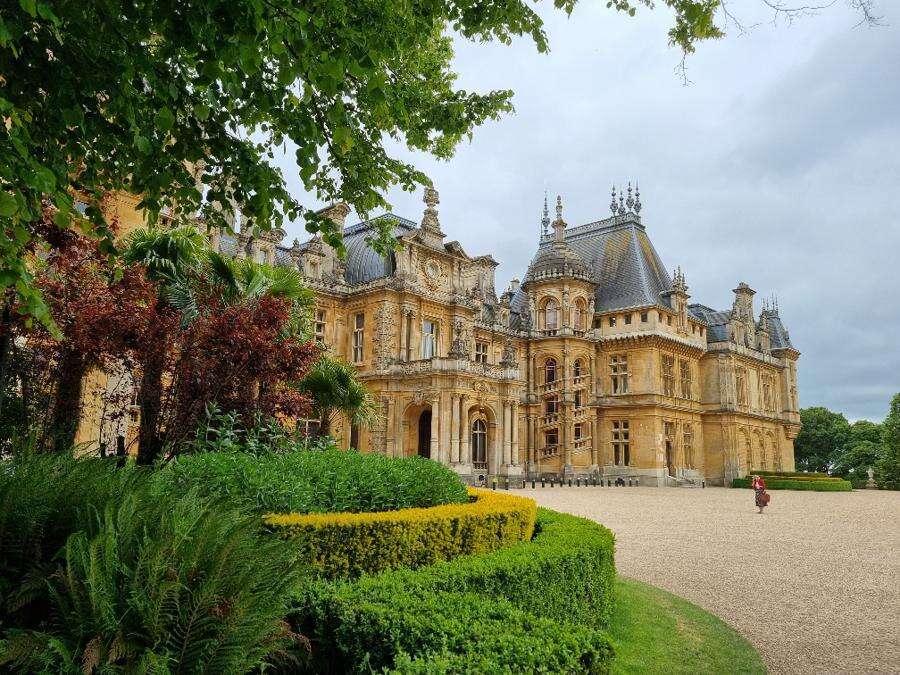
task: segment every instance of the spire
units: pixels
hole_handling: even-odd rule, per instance
[[[640,193],[638,185],[636,181],[635,186],[635,200],[634,209],[635,213],[639,215],[641,210],[642,206],[640,199]]]
[[[631,181],[628,181],[627,190],[628,195],[625,203],[627,207],[628,211],[633,211],[633,209],[635,202],[632,194],[632,190]]]
[[[620,214],[624,214],[625,212],[624,193],[620,187],[619,194],[619,212]]]
[[[616,190],[613,184],[612,191],[612,197],[610,205],[611,213],[612,211],[613,216],[617,215],[618,207],[616,197]]]
[[[564,232],[566,224],[562,217],[562,205],[561,196],[558,195],[556,205],[556,219],[553,223],[554,235],[554,240],[560,243],[564,242]]]
[[[683,271],[679,265],[674,271],[672,288],[676,291],[686,293],[688,289]]]
[[[542,222],[542,235],[545,236],[548,234],[548,227],[550,223],[547,195],[547,191],[545,190],[543,210],[541,224]]]

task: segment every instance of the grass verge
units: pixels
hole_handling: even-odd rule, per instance
[[[685,600],[655,587],[630,579],[618,577],[615,589],[616,601],[609,632],[615,644],[616,656],[612,666],[612,673],[702,673],[706,674],[721,673],[767,673],[766,668],[760,656],[747,640],[716,616]]]

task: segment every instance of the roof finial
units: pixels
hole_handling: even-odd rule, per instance
[[[548,204],[547,190],[545,189],[543,209],[541,222],[542,224],[542,235],[546,236],[548,233],[548,227],[550,223]]]
[[[436,231],[440,231],[440,227],[438,219],[438,214],[435,207],[439,204],[439,195],[437,190],[432,186],[426,186],[424,191],[423,200],[426,205],[421,225],[423,229],[430,229]]]
[[[557,194],[556,209],[556,214],[557,220],[562,220],[562,207],[561,196]]]
[[[632,195],[632,190],[631,181],[628,181],[627,191],[628,195],[626,201],[626,205],[629,212],[633,212],[634,203],[634,199]]]
[[[624,215],[625,211],[624,196],[624,192],[620,187],[619,194],[619,213]]]
[[[640,199],[640,195],[639,186],[636,180],[635,187],[635,202],[634,209],[635,213],[639,215],[641,210],[642,206]]]
[[[613,216],[617,215],[618,207],[616,197],[616,190],[614,184],[612,187],[612,197],[610,205],[611,213],[612,211]]]

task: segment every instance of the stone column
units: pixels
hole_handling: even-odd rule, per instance
[[[396,404],[393,398],[386,399],[385,440],[385,446],[384,451],[386,456],[391,457],[395,456],[394,448],[396,443],[396,436],[392,432],[396,424]]]
[[[395,441],[394,454],[395,457],[403,457],[405,450],[404,445],[405,437],[408,425],[405,420],[399,419],[397,421],[397,433]]]
[[[511,438],[510,434],[511,426],[511,404],[507,401],[502,401],[503,419],[501,427],[503,440],[502,451],[502,464],[507,465],[511,464]]]
[[[459,406],[460,408],[459,414],[460,422],[460,462],[467,465],[472,463],[470,444],[470,428],[468,422],[467,399],[469,398],[464,394],[460,396]]]
[[[516,465],[520,465],[519,450],[519,435],[518,412],[518,404],[514,401],[511,405],[511,464]]]
[[[460,396],[456,394],[451,394],[451,410],[452,416],[450,430],[450,461],[454,466],[460,462],[460,405],[459,407]]]
[[[450,421],[452,409],[452,402],[451,396],[448,392],[443,398],[441,407],[439,436],[440,440],[440,446],[439,461],[449,466],[451,458],[451,426]]]
[[[597,436],[598,423],[596,416],[592,417],[590,422],[591,444],[591,467],[598,467],[598,434]]]
[[[439,435],[441,411],[440,400],[440,396],[435,396],[431,401],[431,413],[432,411],[431,424],[430,449],[431,458],[437,461],[441,461],[440,450],[440,439]]]

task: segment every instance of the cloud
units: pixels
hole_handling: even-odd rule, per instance
[[[513,88],[517,113],[480,128],[449,163],[415,158],[441,191],[440,219],[449,239],[458,239],[469,254],[491,253],[499,262],[498,287],[523,274],[536,248],[544,190],[563,196],[565,218],[572,226],[607,216],[610,184],[640,179],[647,230],[667,267],[683,266],[695,301],[721,308],[730,306],[735,283],[744,279],[763,296],[778,292],[782,315],[802,356],[799,369],[801,404],[826,406],[856,418],[882,419],[893,392],[900,391],[900,116],[900,38],[890,24],[900,21],[899,9],[884,2],[886,28],[854,28],[858,17],[841,5],[788,26],[759,25],[755,30],[701,46],[688,62],[691,85],[686,88],[674,71],[681,55],[666,46],[671,17],[663,10],[641,12],[631,20],[595,4],[581,3],[571,17],[541,7],[553,51],[540,56],[526,39],[508,46],[457,43],[461,87],[477,90]],[[422,216],[421,196],[396,191],[388,195],[397,213],[417,220]],[[288,237],[305,235],[298,226]]]

